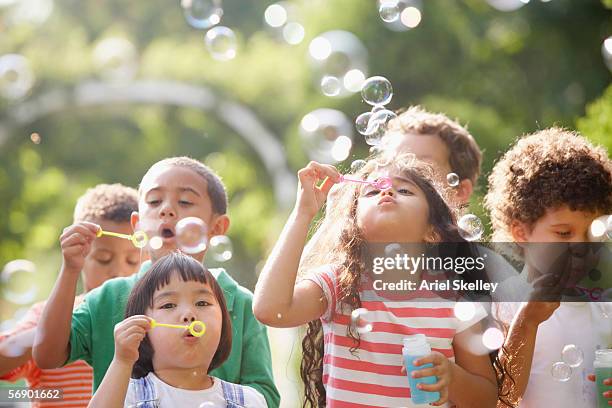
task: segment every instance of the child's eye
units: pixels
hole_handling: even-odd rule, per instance
[[[567,238],[567,237],[571,236],[571,231],[557,231],[557,235],[561,237]]]
[[[97,259],[97,262],[103,265],[107,265],[110,264],[112,259]]]
[[[192,203],[188,201],[183,200],[179,200],[179,204],[182,205],[192,205]]]
[[[152,206],[157,205],[161,203],[161,200],[151,200],[146,203]]]
[[[380,190],[374,189],[370,190],[368,190],[365,194],[365,196],[369,197],[370,196],[374,196],[378,194]]]
[[[211,304],[209,302],[205,301],[201,300],[203,301],[200,301],[196,302],[196,306],[210,306]]]
[[[169,309],[174,307],[176,305],[172,303],[165,303],[167,304],[163,304],[160,308],[161,309]]]
[[[409,189],[405,188],[400,188],[399,190],[398,188],[398,193],[406,195],[413,195],[413,194]]]

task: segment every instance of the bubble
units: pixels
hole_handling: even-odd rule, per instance
[[[26,58],[21,55],[15,54],[7,54],[0,57],[0,94],[7,99],[19,99],[27,95],[34,83],[34,76],[32,71]]]
[[[593,220],[590,226],[588,234],[590,241],[602,241],[607,234],[607,226],[604,220],[607,217],[603,216],[605,217],[600,217]]]
[[[316,37],[310,42],[309,47],[310,62],[312,66],[312,70],[318,83],[323,76],[333,76],[341,80],[342,88],[339,96],[346,96],[355,92],[359,92],[367,74],[368,66],[368,53],[366,48],[356,35],[347,31],[336,30],[323,33]]]
[[[357,117],[355,121],[355,125],[356,129],[359,133],[363,135],[367,135],[367,131],[369,122],[371,117],[372,117],[372,113],[370,112],[364,112]]]
[[[35,144],[40,144],[41,142],[41,138],[39,133],[38,133],[35,132],[30,135],[30,140]]]
[[[551,367],[551,374],[554,380],[561,382],[565,382],[569,380],[572,374],[572,369],[569,365],[564,362],[554,362]]]
[[[382,20],[386,22],[391,22],[395,21],[399,18],[400,10],[399,5],[397,0],[381,0],[379,7],[379,14]]]
[[[278,313],[277,316],[278,319],[282,319],[282,314],[280,313]]]
[[[476,310],[474,304],[470,302],[456,302],[454,308],[454,314],[459,320],[464,322],[472,319],[475,315]]]
[[[350,166],[350,172],[352,173],[356,173],[360,170],[366,165],[366,161],[361,159],[360,159],[353,161]]]
[[[393,258],[397,255],[401,255],[403,253],[402,248],[402,246],[398,243],[392,243],[387,245],[386,245],[384,250],[385,256],[385,257],[389,258]]]
[[[217,235],[210,238],[210,243],[209,252],[216,261],[221,262],[225,262],[231,259],[233,254],[233,250],[232,245],[230,238],[224,235]]]
[[[202,252],[206,249],[208,243],[207,238],[208,231],[207,226],[201,218],[193,217],[188,217],[180,220],[176,225],[176,240],[179,249],[188,254],[196,254]]]
[[[448,185],[452,187],[456,187],[459,185],[460,181],[460,180],[459,176],[455,173],[450,173],[448,174],[447,175],[447,181]]]
[[[365,136],[365,143],[371,146],[375,146],[379,145],[381,141],[384,134],[384,132],[376,131],[368,135],[367,133]]]
[[[291,22],[286,24],[282,31],[283,37],[286,42],[291,45],[296,45],[302,42],[305,36],[305,32],[304,27],[299,23],[295,22]]]
[[[214,408],[218,405],[216,405],[212,402],[204,402],[200,404],[198,408]]]
[[[181,6],[183,10],[185,18],[189,25],[197,29],[207,29],[214,26],[220,22],[223,14],[222,4],[221,0],[181,0]]]
[[[9,302],[19,305],[23,305],[32,303],[36,299],[37,289],[33,284],[36,278],[35,276],[36,268],[33,262],[21,259],[17,259],[7,263],[0,274],[0,279],[2,290],[3,298]]]
[[[288,16],[287,11],[282,5],[278,4],[272,4],[266,8],[264,14],[264,18],[267,24],[272,27],[277,28],[283,26],[287,21]]]
[[[388,122],[394,119],[398,116],[392,111],[386,109],[382,109],[372,113],[366,129],[366,135],[370,135],[374,133],[381,133],[380,138],[386,130]]]
[[[236,37],[234,33],[230,28],[223,26],[217,26],[206,32],[205,39],[206,47],[214,59],[221,61],[225,61],[233,59],[236,55],[237,43]]]
[[[415,28],[419,25],[422,19],[422,13],[420,9],[416,7],[407,7],[401,12],[400,16],[400,20],[402,24],[406,27],[410,29]]]
[[[497,328],[491,327],[484,331],[482,338],[482,342],[484,346],[491,350],[497,350],[503,345],[504,341],[504,336],[502,332]]]
[[[300,133],[302,144],[310,159],[329,164],[338,162],[346,159],[350,153],[352,146],[352,126],[345,114],[340,111],[332,109],[318,109],[309,113],[303,117],[300,123]]]
[[[351,316],[351,326],[359,333],[364,333],[371,332],[373,327],[371,323],[367,321],[366,317],[368,313],[368,310],[364,308],[360,308],[352,311]]]
[[[466,214],[460,218],[458,222],[459,232],[462,238],[468,241],[474,241],[478,240],[482,237],[483,231],[483,226],[481,221],[476,215],[470,214]]]
[[[143,231],[137,231],[131,236],[131,240],[135,247],[140,249],[144,248],[147,244],[148,242],[148,238],[147,234]]]
[[[608,239],[612,240],[612,215],[608,215],[607,217],[606,228],[606,234]]]
[[[386,109],[384,105],[374,105],[371,110],[372,115],[373,114],[382,110],[384,110]]]
[[[153,236],[149,242],[149,247],[150,245],[151,249],[156,250],[160,249],[163,245],[163,241],[161,237],[157,236],[154,237]]]
[[[562,360],[568,365],[573,368],[579,367],[583,363],[584,359],[583,353],[580,348],[573,344],[568,344],[563,347],[562,352]]]
[[[603,58],[605,63],[608,68],[612,71],[612,36],[608,36],[604,41],[601,48]]]
[[[343,84],[346,90],[352,93],[359,92],[361,89],[365,80],[365,75],[361,70],[357,69],[350,69],[344,76],[343,80]]]
[[[97,44],[93,51],[93,61],[101,76],[106,80],[122,82],[130,80],[136,75],[138,68],[137,51],[133,43],[124,38],[118,37],[105,38]]]
[[[329,96],[335,96],[339,95],[342,86],[338,78],[331,76],[324,76],[321,81],[321,89],[324,95]]]
[[[361,92],[363,100],[370,105],[387,105],[391,101],[393,94],[392,84],[385,78],[381,76],[375,76],[367,79],[363,84]]]
[[[0,354],[11,358],[15,358],[20,356],[33,347],[34,339],[36,332],[35,330],[31,330],[21,334],[20,336],[16,336],[10,337],[4,340],[0,345]]]
[[[487,0],[490,6],[491,6],[499,11],[505,12],[509,12],[517,10],[522,7],[530,1],[528,0]]]

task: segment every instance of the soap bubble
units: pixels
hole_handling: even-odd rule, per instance
[[[467,214],[462,216],[458,222],[459,232],[462,238],[468,241],[475,241],[480,239],[483,233],[484,228],[480,219],[475,215],[471,214]]]
[[[352,147],[352,126],[345,114],[340,111],[332,109],[318,109],[309,113],[303,117],[300,123],[300,134],[303,145],[308,154],[310,159],[329,164],[338,162],[347,158]]]
[[[149,242],[149,246],[154,250],[160,249],[163,245],[163,241],[161,237],[157,236],[154,237],[153,236]]]
[[[367,79],[363,84],[361,92],[363,100],[370,105],[387,105],[391,101],[393,94],[392,86],[389,80],[381,76],[375,76]]]
[[[368,310],[364,308],[360,308],[352,311],[351,316],[351,326],[359,333],[364,333],[371,332],[373,327],[372,323],[368,322],[367,318]]]
[[[476,309],[474,304],[470,302],[456,302],[454,308],[454,314],[459,320],[464,322],[472,319],[475,315]]]
[[[0,274],[0,279],[2,290],[3,299],[18,305],[23,305],[32,303],[36,299],[37,289],[33,284],[36,280],[35,274],[36,270],[34,263],[28,260],[18,259],[7,263]]]
[[[366,165],[366,161],[361,159],[360,159],[353,161],[350,166],[350,169],[351,173],[356,173],[360,170]]]
[[[606,228],[607,238],[611,240],[612,240],[612,215],[608,215],[607,217]]]
[[[374,105],[371,110],[372,115],[373,114],[382,110],[386,109],[384,105]]]
[[[207,239],[208,230],[207,226],[201,218],[193,217],[188,217],[180,220],[176,225],[176,240],[179,249],[188,254],[196,254],[205,250],[208,244],[208,237]]]
[[[332,76],[338,78],[341,82],[342,86],[339,96],[346,96],[360,90],[368,69],[368,54],[366,48],[356,35],[352,33],[345,31],[336,30],[323,33],[313,39],[308,46],[309,50],[310,60],[317,84],[325,76]]]
[[[199,29],[207,29],[214,26],[220,22],[223,14],[222,4],[221,0],[181,0],[181,6],[183,10],[186,21],[193,27]]]
[[[101,40],[95,47],[93,51],[93,62],[103,78],[110,81],[116,81],[121,82],[130,80],[136,75],[138,68],[137,51],[133,43],[124,38],[118,37],[112,37]]]
[[[324,95],[329,96],[335,96],[339,95],[342,86],[338,78],[331,76],[324,76],[321,81],[321,89]]]
[[[15,54],[7,54],[0,57],[0,94],[7,99],[19,99],[27,95],[34,83],[34,76],[32,71],[26,58],[21,55]]]
[[[216,261],[221,262],[225,262],[231,259],[233,254],[232,251],[233,251],[232,244],[230,238],[224,235],[216,235],[211,238],[209,246],[209,252]]]
[[[305,32],[304,27],[299,23],[295,22],[291,22],[286,24],[283,28],[282,33],[284,39],[288,44],[292,45],[296,45],[302,42],[305,36]]]
[[[212,402],[204,402],[200,404],[198,408],[215,408],[217,405]]]
[[[447,175],[447,181],[448,185],[452,187],[456,187],[459,185],[460,181],[460,180],[459,176],[455,173],[450,173],[448,174]]]
[[[282,26],[286,23],[288,18],[288,14],[286,9],[283,5],[279,4],[272,4],[266,8],[264,14],[264,18],[267,24],[271,27],[277,28]]]
[[[584,359],[582,350],[573,344],[568,344],[563,347],[562,352],[562,360],[568,365],[573,368],[579,367],[583,363]]]
[[[207,31],[205,38],[206,47],[214,59],[221,61],[225,61],[233,59],[236,55],[237,43],[236,37],[234,33],[230,28],[223,26],[218,26]]]
[[[601,48],[603,58],[605,63],[608,68],[612,71],[612,36],[608,36],[604,41]]]
[[[356,129],[359,133],[363,135],[367,135],[367,131],[369,122],[371,117],[372,117],[372,112],[364,112],[357,117],[355,121],[355,125]]]
[[[397,0],[381,0],[379,6],[379,14],[382,20],[386,22],[391,22],[395,21],[399,18],[400,12],[400,8]]]
[[[508,12],[517,10],[527,4],[530,0],[487,0],[490,6],[491,6],[499,11]]]
[[[388,122],[398,117],[394,112],[386,109],[382,109],[372,113],[366,131],[366,135],[371,135],[375,133],[380,133],[380,137],[382,137],[386,131]]]
[[[563,362],[556,362],[552,364],[551,370],[551,374],[554,380],[561,382],[567,382],[570,378],[572,374],[572,369],[567,363]]]
[[[482,338],[482,342],[484,346],[491,350],[495,350],[500,349],[504,342],[504,336],[501,330],[497,328],[492,327],[484,331]]]

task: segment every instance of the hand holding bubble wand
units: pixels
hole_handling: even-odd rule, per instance
[[[185,329],[189,330],[190,334],[195,337],[199,337],[203,336],[206,330],[206,325],[202,322],[197,320],[192,322],[188,325],[178,325],[174,324],[160,323],[153,319],[151,319],[151,328],[162,327],[174,328],[181,329]]]
[[[116,237],[129,240],[133,243],[136,248],[144,248],[148,242],[148,238],[147,234],[143,231],[137,231],[133,234],[126,234],[108,231],[105,231],[100,228],[96,234],[97,237],[100,237],[104,235]]]

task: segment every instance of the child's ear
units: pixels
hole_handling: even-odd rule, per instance
[[[432,227],[430,227],[430,230],[425,237],[424,241],[427,243],[436,243],[441,241],[441,238],[437,231]]]
[[[511,222],[510,231],[513,241],[519,243],[528,241],[529,234],[529,230],[525,224],[519,221],[515,220]]]
[[[230,225],[230,220],[227,215],[223,214],[224,215],[219,215],[215,216],[213,220],[212,227],[209,231],[209,236],[221,235],[225,235]]]
[[[136,231],[136,227],[139,221],[139,213],[135,211],[131,213],[130,219],[130,223],[132,227],[133,231]]]
[[[455,188],[455,196],[458,204],[465,205],[469,204],[469,199],[474,189],[473,183],[470,179],[466,178],[466,179],[461,180],[460,184]]]

